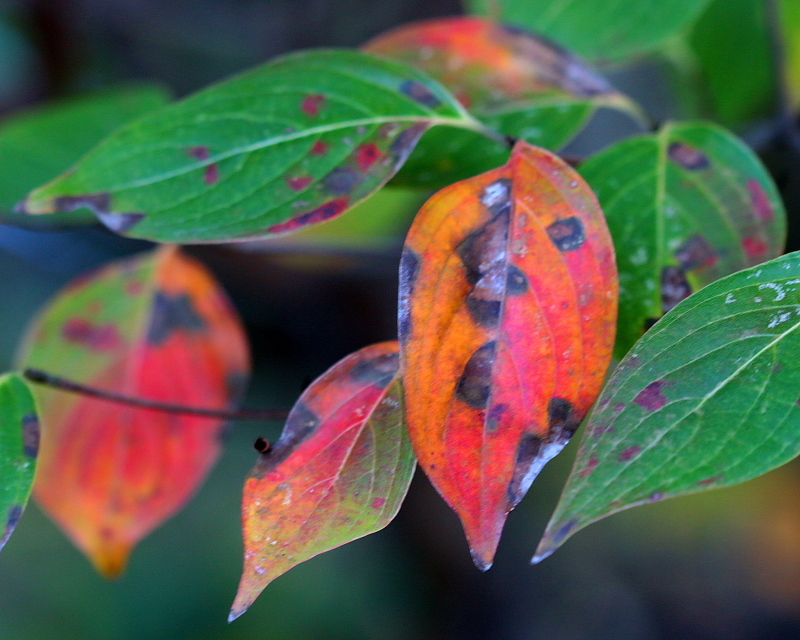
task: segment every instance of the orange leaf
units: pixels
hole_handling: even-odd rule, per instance
[[[578,174],[553,154],[520,141],[507,165],[443,189],[431,198],[418,215],[408,235],[400,268],[400,337],[409,430],[420,464],[440,493],[461,518],[478,568],[490,567],[507,513],[519,502],[544,464],[564,447],[599,394],[614,343],[617,302],[617,276],[612,243],[596,198]]]
[[[283,434],[274,448],[264,453],[246,481],[243,495],[244,571],[229,620],[239,617],[271,581],[302,561],[380,529],[388,524],[397,512],[413,475],[415,460],[404,421],[402,388],[398,376],[398,342],[392,341],[366,347],[340,361],[313,383],[302,395],[289,415]]]
[[[225,408],[237,399],[249,370],[247,341],[239,321],[222,290],[203,267],[171,246],[115,263],[68,286],[38,317],[30,332],[24,364],[107,391],[169,403],[198,407]],[[221,420],[132,407],[55,390],[35,388],[41,409],[42,435],[40,459],[34,490],[38,502],[105,576],[114,577],[122,572],[134,545],[187,502],[218,457]]]

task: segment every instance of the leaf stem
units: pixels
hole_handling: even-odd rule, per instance
[[[130,406],[171,413],[197,416],[227,420],[285,420],[289,412],[281,410],[223,410],[183,406],[152,400],[127,396],[94,388],[36,369],[27,368],[23,371],[23,375],[28,381],[68,392],[101,399]]]

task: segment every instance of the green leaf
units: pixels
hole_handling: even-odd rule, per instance
[[[7,119],[0,124],[0,221],[23,225],[82,224],[96,223],[96,218],[86,209],[56,216],[33,217],[10,214],[14,207],[32,189],[64,172],[94,146],[120,126],[135,118],[166,104],[169,98],[165,90],[155,85],[129,86],[52,103]]]
[[[792,109],[796,111],[800,108],[800,4],[795,0],[778,0],[779,20],[785,58],[784,79]]]
[[[337,216],[382,186],[395,173],[426,129],[437,124],[483,129],[443,87],[423,74],[398,63],[347,50],[317,50],[288,55],[162,109],[120,129],[59,179],[33,192],[22,206],[26,213],[65,212],[77,206],[89,206],[110,229],[126,235],[165,242],[222,241],[284,233]]]
[[[774,109],[776,98],[775,73],[766,12],[766,3],[762,0],[714,0],[696,22],[689,37],[689,42],[696,55],[702,84],[696,88],[705,94],[710,112],[717,119],[728,126],[741,125],[767,114]]]
[[[600,63],[618,63],[651,51],[688,26],[709,0],[464,0],[471,13],[492,16],[506,22],[524,27],[545,35],[589,60]]]
[[[694,122],[666,125],[658,133],[631,138],[615,145],[588,160],[578,169],[597,195],[602,206],[615,244],[620,281],[620,302],[616,355],[621,358],[651,324],[692,292],[721,277],[780,255],[784,246],[786,230],[785,212],[778,193],[770,177],[754,153],[733,135],[712,123]]]
[[[800,295],[800,253],[796,252],[732,275],[705,288],[675,308],[637,343],[612,375],[587,423],[578,456],[557,508],[547,528],[534,561],[542,560],[576,531],[601,518],[630,507],[666,498],[736,484],[763,474],[793,459],[800,451]]]
[[[7,374],[0,377],[0,550],[5,545],[21,517],[30,494],[34,478],[39,439],[39,425],[33,397],[27,384],[17,374]]]

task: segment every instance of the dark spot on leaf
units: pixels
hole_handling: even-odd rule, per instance
[[[122,234],[128,231],[145,217],[143,213],[107,213],[95,212],[99,219],[107,228],[116,233]]]
[[[83,318],[72,318],[66,322],[62,329],[62,336],[66,341],[80,344],[94,351],[103,352],[115,350],[121,346],[122,340],[115,325],[111,324],[96,325]]]
[[[305,97],[301,105],[302,112],[311,117],[317,117],[325,101],[325,96],[321,94],[313,94]]]
[[[260,478],[275,468],[282,462],[287,459],[296,448],[316,431],[320,425],[319,417],[300,399],[292,409],[287,419],[284,430],[279,440],[270,451],[262,455],[253,473],[254,477]]]
[[[187,150],[188,155],[202,161],[207,160],[210,156],[210,149],[206,146],[197,146],[191,148]]]
[[[322,156],[326,154],[329,148],[329,144],[321,140],[317,140],[314,144],[311,150],[311,155]]]
[[[644,330],[645,332],[649,330],[658,322],[659,318],[646,318],[644,322]]]
[[[374,143],[370,143],[359,146],[356,153],[356,160],[361,171],[368,171],[381,156],[381,152],[378,146]]]
[[[342,166],[334,169],[323,179],[322,184],[324,189],[330,194],[340,196],[351,194],[364,178],[353,167],[347,166]]]
[[[512,207],[512,181],[507,178],[502,178],[491,183],[484,188],[480,197],[481,202],[487,207],[492,216],[497,216],[503,214],[510,214]]]
[[[185,293],[172,295],[163,291],[157,291],[154,298],[152,311],[147,336],[148,343],[155,346],[163,344],[176,332],[183,331],[190,333],[198,333],[205,330],[206,324],[195,308],[191,296]]]
[[[405,344],[410,336],[412,331],[411,308],[411,300],[413,296],[415,284],[420,271],[420,258],[414,250],[406,246],[402,250],[399,273],[399,290],[398,329],[399,339],[401,343]]]
[[[578,427],[580,422],[575,416],[573,405],[566,399],[555,397],[549,402],[549,435],[551,440],[569,440],[574,434]]]
[[[374,358],[360,362],[351,371],[351,377],[357,381],[369,384],[373,384],[380,388],[386,388],[394,378],[399,368],[399,352],[383,354]]]
[[[767,255],[769,248],[768,244],[760,238],[754,236],[750,236],[743,239],[742,246],[749,258],[761,258]]]
[[[496,342],[492,341],[482,346],[475,352],[467,363],[456,387],[456,397],[470,406],[477,409],[485,409],[491,393],[492,371],[496,355]]]
[[[526,293],[529,288],[528,278],[523,271],[513,264],[509,264],[506,283],[506,291],[508,295],[521,295]]]
[[[298,216],[288,221],[270,227],[268,231],[272,233],[283,233],[293,231],[309,225],[319,223],[334,217],[342,213],[349,205],[349,198],[337,198],[326,203],[304,214]]]
[[[441,105],[441,101],[422,83],[414,80],[405,80],[400,86],[400,91],[415,101],[427,107],[432,109]]]
[[[586,240],[585,230],[579,217],[573,217],[562,219],[550,225],[547,229],[548,235],[559,250],[563,252],[577,249],[581,247]]]
[[[686,278],[685,272],[680,267],[670,266],[662,268],[661,287],[662,307],[664,314],[672,309],[681,301],[691,295],[692,291],[691,286]]]
[[[747,180],[747,188],[751,196],[751,202],[754,210],[759,220],[765,223],[771,223],[774,217],[774,210],[768,195],[758,180],[752,179]]]
[[[258,437],[254,443],[254,447],[256,451],[262,454],[269,452],[271,448],[271,443],[262,437]]]
[[[675,252],[675,256],[684,271],[689,271],[697,268],[701,266],[711,266],[717,261],[717,254],[702,235],[694,235],[686,240]]]
[[[0,539],[0,550],[5,545],[13,531],[17,525],[23,513],[23,506],[19,505],[13,505],[9,510],[3,535]]]
[[[35,414],[29,414],[24,416],[22,421],[23,433],[23,449],[26,456],[30,458],[36,458],[38,454],[40,441],[40,435],[39,420]]]
[[[375,509],[381,509],[385,504],[387,499],[380,497],[373,499],[372,508]]]
[[[662,393],[662,388],[667,385],[662,381],[654,381],[646,386],[634,399],[635,403],[643,407],[649,411],[655,411],[661,409],[667,404],[668,400]]]
[[[291,189],[298,192],[303,190],[309,186],[313,180],[311,176],[301,176],[299,177],[287,178],[287,183]]]
[[[557,544],[564,540],[575,527],[578,523],[577,518],[569,521],[560,527],[558,531],[554,534],[553,538],[553,542]]]
[[[511,507],[516,506],[524,496],[532,481],[532,478],[528,476],[531,468],[537,461],[544,443],[544,439],[535,434],[525,433],[521,439],[517,449],[514,472],[514,474],[508,488],[508,499]]]
[[[599,460],[596,455],[592,455],[584,468],[578,475],[581,477],[588,477],[595,469],[599,464]]]
[[[675,141],[670,144],[668,150],[668,155],[670,159],[684,168],[691,171],[695,171],[705,169],[710,166],[710,162],[707,156],[699,150],[685,143]]]
[[[657,491],[650,495],[649,499],[648,497],[648,502],[656,502],[661,500],[664,499],[665,495],[662,491]]]
[[[495,432],[499,426],[503,416],[508,409],[508,405],[505,403],[501,403],[494,405],[488,413],[486,419],[486,429],[490,432]]]
[[[721,476],[712,476],[714,477],[707,478],[698,482],[697,484],[701,486],[709,486],[714,484],[718,482],[721,478]]]
[[[204,180],[207,185],[213,185],[219,181],[219,169],[217,163],[212,163],[205,168]]]
[[[394,170],[397,170],[406,160],[415,147],[420,138],[427,130],[431,125],[426,122],[421,122],[407,128],[399,134],[390,147],[390,153],[394,159]]]
[[[634,445],[625,449],[619,456],[618,460],[621,462],[627,462],[631,460],[637,456],[641,453],[641,446]]]
[[[502,305],[500,300],[486,300],[469,295],[466,300],[467,307],[473,320],[478,324],[487,328],[495,328],[499,324]]]

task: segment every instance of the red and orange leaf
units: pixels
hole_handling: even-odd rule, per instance
[[[245,612],[265,587],[274,579],[302,561],[383,528],[394,518],[406,493],[415,468],[415,460],[405,424],[402,387],[398,374],[398,342],[392,341],[366,347],[340,361],[313,383],[302,395],[290,413],[282,436],[273,449],[264,452],[245,483],[243,499],[244,569],[240,586],[228,620],[233,620]]]
[[[22,363],[101,389],[152,400],[189,406],[225,408],[237,400],[249,371],[248,347],[243,330],[225,295],[206,269],[171,246],[115,263],[68,286],[38,317],[31,328]],[[217,458],[222,427],[220,420],[132,407],[38,387],[34,390],[41,407],[42,434],[40,460],[34,490],[38,502],[105,576],[116,576],[123,570],[132,547],[189,500]]]
[[[399,326],[409,429],[420,464],[440,493],[461,518],[477,567],[490,567],[507,513],[519,502],[544,464],[564,447],[598,396],[613,349],[617,306],[617,277],[613,247],[597,199],[578,174],[553,154],[520,141],[507,165],[451,186],[434,195],[421,210],[408,235],[401,264]]]

